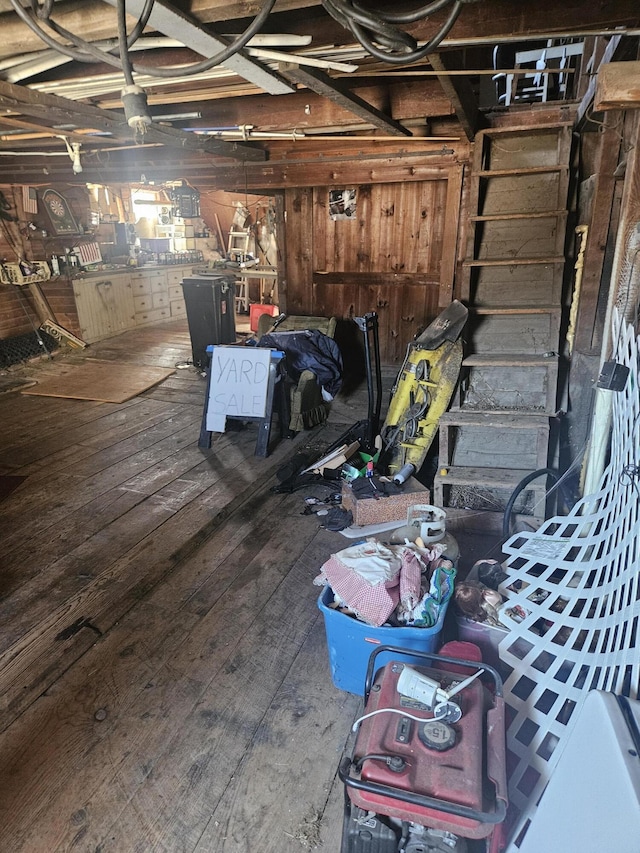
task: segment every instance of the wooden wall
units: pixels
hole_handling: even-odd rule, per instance
[[[463,194],[463,173],[470,149],[465,142],[425,140],[407,147],[405,142],[383,140],[375,144],[354,137],[342,142],[307,141],[302,145],[273,143],[267,164],[246,164],[244,168],[220,168],[216,173],[216,185],[228,191],[273,193],[279,204],[280,308],[290,314],[318,314],[348,318],[376,310],[380,323],[380,350],[382,362],[395,365],[403,358],[408,342],[452,300],[463,244],[459,239]],[[331,189],[356,189],[356,214],[348,219],[331,220],[328,197]]]
[[[291,314],[331,315],[348,318],[375,311],[379,317],[381,359],[386,363],[397,363],[403,358],[407,343],[437,315],[439,305],[450,301],[455,269],[461,174],[456,169],[452,183],[445,175],[433,180],[355,185],[356,207],[355,216],[345,219],[332,219],[329,210],[329,186],[288,189],[284,193],[285,235],[284,246],[286,286],[286,311]]]

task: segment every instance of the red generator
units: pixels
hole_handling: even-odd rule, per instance
[[[424,658],[425,666],[410,666],[401,661],[408,653],[399,647],[379,646],[371,655],[366,676],[364,715],[353,725],[357,735],[352,755],[342,761],[338,772],[345,786],[345,808],[341,853],[498,853],[502,846],[501,824],[507,811],[505,712],[501,678],[496,670],[482,662],[480,650],[473,643],[448,643],[439,654],[411,651],[412,658]],[[386,652],[400,658],[389,662],[373,676],[377,654]],[[451,658],[446,651],[460,656]]]

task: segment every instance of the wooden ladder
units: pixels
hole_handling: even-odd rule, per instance
[[[550,416],[556,413],[568,179],[572,130],[567,124],[528,129],[488,129],[477,134],[470,197],[471,221],[461,294],[470,312],[459,392],[450,412],[441,420],[439,469],[434,482],[434,499],[443,506],[502,511],[514,488],[528,473],[548,466]],[[522,493],[515,509],[540,521],[545,517],[546,477],[533,481]]]
[[[229,233],[227,251],[227,256],[229,260],[242,264],[246,259],[250,246],[252,235],[250,229],[236,230],[232,228]],[[235,309],[237,313],[249,313],[249,283],[247,278],[241,275],[236,282]]]

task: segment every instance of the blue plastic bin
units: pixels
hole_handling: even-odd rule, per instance
[[[366,673],[370,655],[376,645],[393,645],[406,649],[433,652],[437,651],[440,645],[440,638],[446,611],[446,604],[442,609],[437,624],[430,628],[406,627],[373,627],[329,607],[334,600],[333,590],[327,585],[318,599],[318,606],[324,617],[330,667],[333,683],[339,689],[358,695],[363,695]],[[389,654],[383,653],[377,657],[377,668],[381,668],[393,657]],[[403,662],[424,665],[424,659],[403,657]]]

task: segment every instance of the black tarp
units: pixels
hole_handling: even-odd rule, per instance
[[[301,331],[277,331],[263,336],[258,342],[258,346],[282,350],[285,355],[287,373],[294,382],[298,381],[301,373],[305,370],[313,372],[321,386],[334,398],[341,388],[343,364],[340,351],[335,341],[318,330],[303,330]]]

